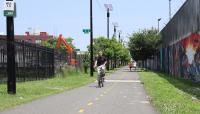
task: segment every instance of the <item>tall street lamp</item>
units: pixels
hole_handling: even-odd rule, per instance
[[[109,40],[109,23],[110,11],[114,10],[113,9],[112,4],[104,4],[105,7],[107,11],[107,37]],[[109,70],[110,63],[109,60],[109,55],[107,58],[108,63],[107,61],[107,70]]]
[[[113,9],[112,4],[104,4],[105,7],[107,11],[107,37],[109,40],[109,23],[110,11],[114,10]]]
[[[161,20],[161,18],[159,18],[158,21],[158,33],[159,31],[159,23]]]
[[[118,30],[119,35],[118,38],[119,38],[118,41],[120,42],[122,31],[120,30]]]
[[[113,23],[114,28],[114,32],[113,37],[116,38],[116,32],[117,32],[116,28],[118,27],[118,23],[116,22]]]
[[[171,20],[171,0],[169,0],[169,20]]]

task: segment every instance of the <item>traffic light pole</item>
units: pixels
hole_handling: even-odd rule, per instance
[[[7,90],[8,94],[16,94],[16,77],[15,62],[15,52],[14,37],[14,18],[12,17],[6,17],[7,25],[7,78],[8,76],[7,83]],[[12,0],[5,0],[8,1],[14,1]]]

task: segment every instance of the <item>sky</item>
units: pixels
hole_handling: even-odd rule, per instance
[[[17,16],[15,19],[15,35],[23,35],[26,31],[37,30],[44,32],[47,32],[51,35],[57,36],[62,33],[64,37],[71,37],[74,39],[73,44],[79,49],[83,51],[87,51],[87,46],[90,42],[90,34],[85,34],[81,31],[90,27],[90,20],[89,13],[90,9],[89,5],[90,0],[15,0],[17,7]],[[110,18],[110,36],[114,35],[113,34],[113,23],[117,22],[119,27],[116,29],[122,31],[122,37],[125,41],[129,41],[128,40],[127,36],[142,29],[148,29],[152,27],[157,28],[158,24],[158,18],[163,18],[160,22],[160,30],[169,22],[169,0],[93,0],[93,30],[95,38],[101,36],[107,36],[107,23],[106,10],[103,4],[112,4],[113,8]],[[2,0],[0,3],[0,33],[6,33],[6,19],[3,15],[4,3]],[[171,0],[172,8],[172,16],[176,13],[186,0]]]

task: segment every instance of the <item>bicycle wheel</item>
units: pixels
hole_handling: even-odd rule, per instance
[[[99,78],[98,83],[99,88],[101,88],[101,82]]]

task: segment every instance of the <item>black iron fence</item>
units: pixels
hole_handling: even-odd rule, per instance
[[[57,73],[62,70],[62,68],[69,65],[78,71],[79,70],[83,70],[83,59],[81,55],[77,55],[75,51],[71,57],[61,53],[59,50],[54,50],[56,49],[49,48],[26,42],[22,41],[16,41],[14,42],[13,42],[15,46],[15,51],[16,71],[16,79],[18,82],[25,81],[41,80],[51,78]],[[7,82],[7,41],[5,36],[0,36],[0,83],[3,83]],[[72,59],[76,59],[77,63],[75,64],[71,64],[70,61]]]
[[[38,80],[50,78],[54,76],[55,67],[54,65],[55,61],[54,54],[54,49],[44,47],[22,41],[20,42],[13,42],[15,46],[15,50],[16,70],[16,80],[19,81],[23,81]],[[6,82],[7,80],[6,72],[8,71],[6,69],[7,65],[7,54],[6,39],[4,38],[0,38],[0,82]]]
[[[6,69],[7,63],[6,48],[6,43],[5,39],[0,38],[0,81],[3,82],[7,80],[6,75]]]

